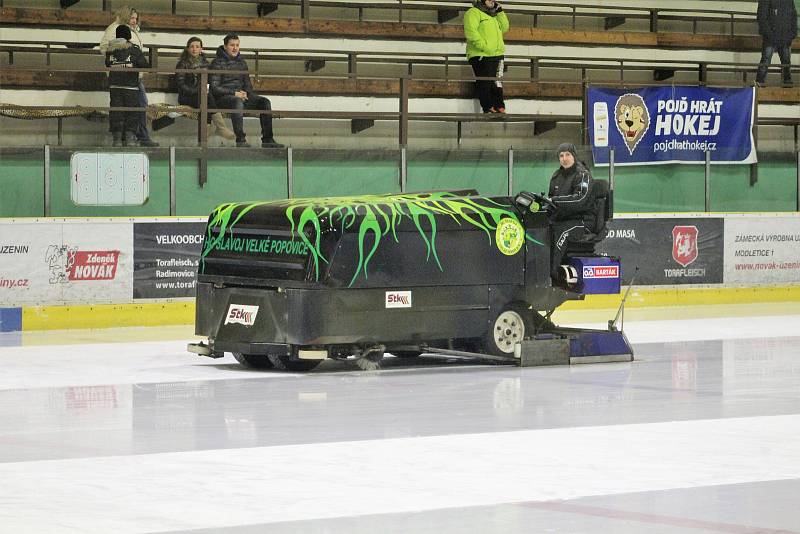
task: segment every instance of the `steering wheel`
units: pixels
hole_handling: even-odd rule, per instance
[[[556,209],[556,205],[551,199],[547,197],[542,194],[533,194],[534,199],[541,205],[549,209]]]

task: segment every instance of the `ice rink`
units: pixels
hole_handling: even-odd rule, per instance
[[[659,314],[632,311],[624,327],[636,351],[634,362],[534,368],[466,364],[424,357],[414,361],[387,357],[379,371],[360,371],[353,363],[327,361],[308,374],[245,370],[229,355],[217,361],[187,353],[185,343],[196,340],[190,327],[0,334],[0,533],[280,532],[285,533],[514,533],[518,532],[623,533],[800,533],[800,307],[783,305],[673,309]],[[598,327],[599,316],[578,320]]]

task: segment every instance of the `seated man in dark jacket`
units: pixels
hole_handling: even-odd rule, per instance
[[[249,76],[246,72],[226,74],[210,74],[210,90],[220,107],[235,110],[231,115],[237,146],[244,147],[250,146],[247,142],[243,124],[243,116],[240,112],[244,109],[253,110],[271,110],[271,104],[267,98],[254,93]],[[240,40],[237,35],[230,34],[224,37],[224,45],[219,47],[209,69],[213,70],[248,71],[248,65],[239,53]],[[280,148],[284,146],[274,141],[271,115],[261,113],[260,118],[262,147],[267,148]]]
[[[563,143],[557,148],[560,168],[552,175],[549,188],[549,196],[552,203],[549,209],[553,232],[553,241],[551,261],[551,276],[556,280],[571,279],[560,271],[565,258],[567,246],[570,241],[578,241],[584,236],[592,231],[597,216],[593,188],[593,177],[585,164],[577,160],[575,145],[568,143]]]

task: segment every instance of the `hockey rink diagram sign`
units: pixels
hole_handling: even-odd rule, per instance
[[[714,163],[747,164],[757,162],[753,132],[755,88],[736,89],[686,86],[619,88],[589,87],[587,101],[587,124],[595,165],[609,165],[609,149],[613,148],[615,165],[686,163],[703,164],[708,151]]]

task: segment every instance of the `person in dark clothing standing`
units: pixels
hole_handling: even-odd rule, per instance
[[[756,81],[760,86],[765,83],[768,67],[772,60],[773,53],[778,52],[782,66],[783,86],[790,87],[792,83],[790,67],[792,42],[797,36],[797,11],[793,0],[758,0],[757,19],[759,27],[759,32],[762,37],[762,54],[757,73]]]
[[[577,241],[590,232],[597,215],[593,189],[593,177],[584,163],[577,160],[576,149],[572,143],[562,143],[557,150],[560,166],[551,177],[549,188],[550,205],[549,212],[553,233],[551,264],[551,275],[554,280],[560,280],[565,278],[561,270],[561,266],[565,259],[567,246],[570,241]]]
[[[110,107],[139,107],[139,72],[125,70],[133,68],[148,68],[149,65],[140,48],[131,42],[131,29],[125,25],[119,25],[116,29],[116,38],[109,42],[106,53],[105,64],[112,69],[109,76]],[[112,134],[112,146],[127,146],[134,143],[139,125],[139,117],[136,111],[111,111],[109,115],[110,127]]]
[[[192,73],[179,73],[175,74],[178,91],[178,103],[196,108],[200,108],[199,89],[200,75]],[[197,37],[191,37],[188,41],[186,47],[182,53],[176,66],[176,70],[207,69],[209,63],[202,49],[202,40]],[[209,113],[208,122],[213,124],[216,130],[216,134],[228,139],[234,139],[235,135],[226,125],[222,113]],[[207,91],[207,109],[213,109],[219,108],[212,92]]]
[[[220,108],[233,109],[231,116],[237,147],[248,147],[241,111],[245,109],[252,110],[271,110],[271,103],[267,98],[254,93],[250,79],[249,74],[245,72],[226,74],[210,74],[210,89]],[[210,66],[210,70],[247,71],[249,67],[239,53],[240,41],[237,35],[230,34],[224,37],[224,44],[218,48],[215,58]],[[261,146],[265,148],[280,148],[284,146],[276,142],[273,136],[271,115],[259,114],[261,129]]]
[[[509,22],[506,14],[495,0],[476,0],[473,6],[464,14],[464,30],[467,43],[467,58],[472,67],[476,77],[502,77],[504,69],[504,56],[505,50],[503,36],[509,29]],[[484,113],[506,113],[503,91],[502,82],[498,80],[476,80],[475,92]]]

